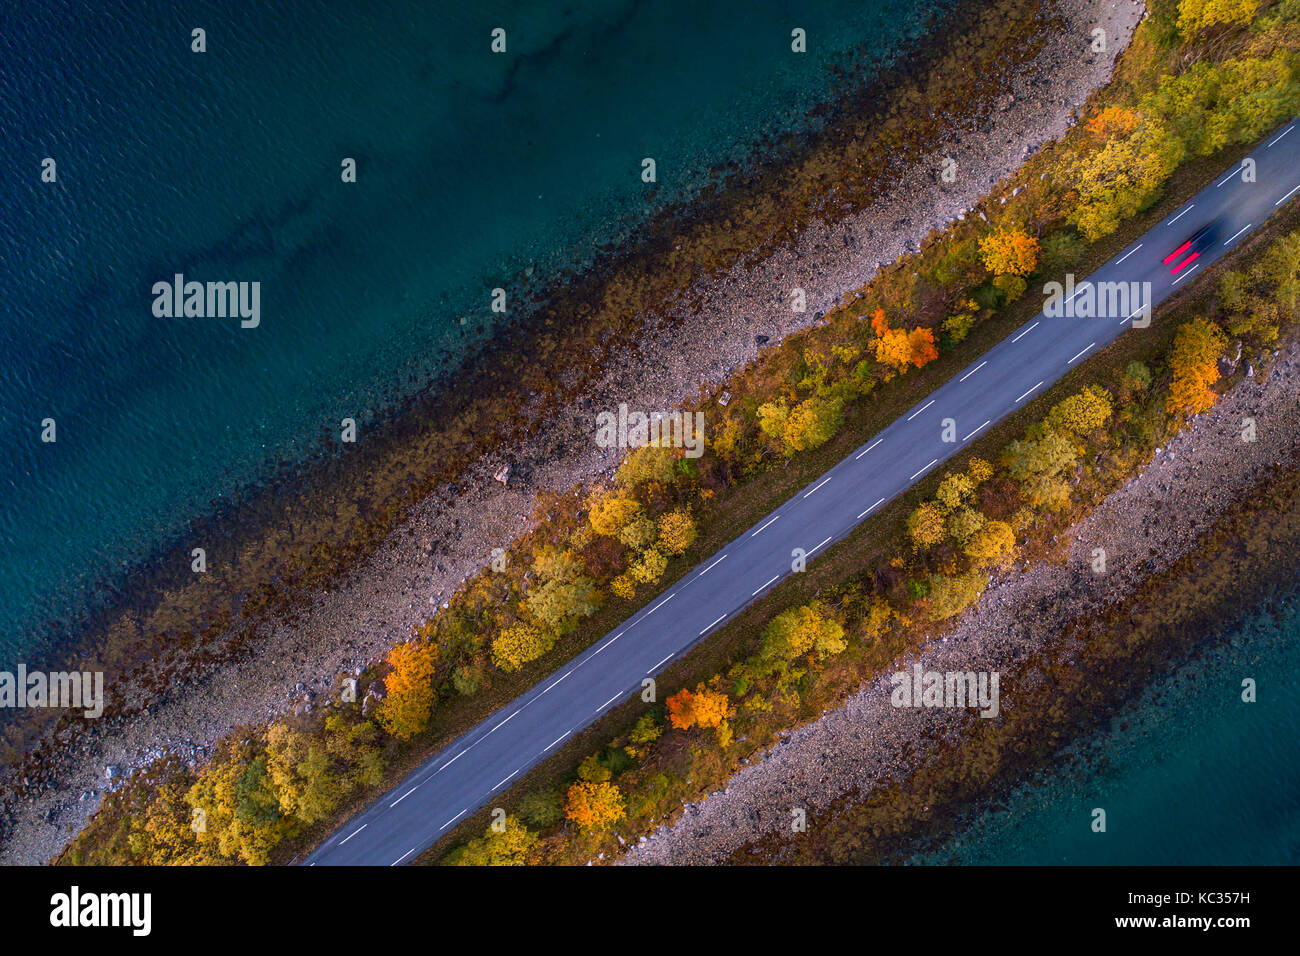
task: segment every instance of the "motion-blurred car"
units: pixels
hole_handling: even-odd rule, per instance
[[[1211,248],[1218,235],[1219,224],[1216,220],[1201,227],[1161,261],[1170,269],[1171,274],[1176,276],[1192,265],[1205,252]]]

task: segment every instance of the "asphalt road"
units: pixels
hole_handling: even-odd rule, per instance
[[[640,691],[642,679],[658,672],[792,572],[792,549],[803,548],[810,562],[880,507],[967,446],[983,430],[1032,399],[1070,369],[1126,332],[1145,304],[1156,305],[1197,276],[1300,190],[1300,132],[1293,122],[1277,129],[1250,154],[1256,165],[1254,182],[1244,182],[1240,166],[1225,171],[1180,209],[1091,276],[1089,282],[1151,283],[1128,307],[1095,318],[1037,315],[905,414],[647,604],[645,609],[425,762],[389,793],[341,827],[304,860],[307,864],[396,865],[412,860],[471,812],[502,797],[513,782],[604,713]],[[1214,226],[1197,258],[1187,262],[1195,247],[1165,265],[1162,260],[1208,223]],[[943,441],[944,419],[952,419],[956,441]],[[1085,303],[1087,295],[1079,291],[1068,306]]]

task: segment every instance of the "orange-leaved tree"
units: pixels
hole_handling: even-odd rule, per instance
[[[724,693],[708,689],[704,683],[699,683],[694,692],[684,688],[666,701],[670,723],[676,729],[685,730],[693,727],[714,728],[734,714],[728,696]]]
[[[412,640],[393,646],[386,659],[393,671],[383,680],[388,694],[381,703],[377,716],[380,723],[390,734],[402,739],[407,739],[423,731],[426,727],[432,711],[435,694],[433,679],[439,651],[435,644]]]
[[[570,787],[566,795],[565,814],[568,819],[583,829],[602,830],[623,819],[625,812],[625,801],[618,786],[607,782],[577,782]]]
[[[905,372],[909,366],[921,367],[938,357],[934,336],[930,329],[918,328],[907,330],[890,328],[883,309],[878,307],[872,315],[871,326],[876,335],[874,345],[876,360],[900,373]]]
[[[1169,359],[1170,367],[1173,377],[1166,400],[1166,409],[1173,414],[1197,414],[1211,408],[1217,397],[1210,387],[1220,378],[1217,363],[1226,346],[1226,338],[1218,326],[1204,319],[1198,318],[1183,324],[1176,333]]]

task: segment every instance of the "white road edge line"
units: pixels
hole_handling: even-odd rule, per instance
[[[878,439],[856,456],[855,455],[855,460],[859,459],[883,441],[883,437],[882,439]]]
[[[1272,146],[1294,129],[1294,124],[1293,124],[1275,138],[1274,140],[1267,144],[1266,148],[1270,148]]]
[[[591,656],[593,658],[622,636],[625,631],[621,631],[595,651]]]
[[[646,671],[647,674],[653,672],[662,665],[672,658],[675,654],[670,654],[662,660],[654,665]]]
[[[1198,262],[1185,272],[1177,277],[1172,284],[1175,285],[1188,275],[1195,271],[1199,267],[1200,263]]]
[[[1237,238],[1250,228],[1252,224],[1247,224],[1247,226],[1243,228],[1235,234],[1228,240],[1223,243],[1224,247],[1228,245]]]
[[[572,733],[572,730],[566,732],[554,741],[544,749],[543,753],[547,752]]]
[[[1283,202],[1287,200],[1298,189],[1300,189],[1300,184],[1294,187],[1286,194],[1280,199],[1274,203],[1275,206],[1279,205]]]
[[[1033,392],[1037,390],[1044,383],[1041,381],[1031,388],[1016,399],[1016,403],[1018,403]]]
[[[598,708],[598,712],[606,707],[610,704],[617,700],[623,694],[617,693]]]
[[[762,585],[756,591],[752,592],[752,596],[755,596],[765,589],[769,585],[779,579],[780,575],[778,574]]]
[[[866,510],[858,515],[859,520],[882,503],[883,503],[885,499],[881,498]]]
[[[444,824],[440,829],[441,830],[445,829],[457,820],[467,812],[468,812],[468,807],[464,810],[463,810]]]
[[[991,423],[991,420],[988,420],[970,433],[963,439],[963,443],[967,441],[986,426]]]
[[[493,788],[491,792],[494,792],[502,786],[507,782],[519,772],[517,769],[508,776],[502,780]]]
[[[831,540],[831,536],[829,536],[809,551],[808,554],[809,555],[821,548],[824,545]]]
[[[696,577],[702,576],[723,560],[724,560],[727,555],[724,554],[700,572],[700,574]]]
[[[652,614],[669,601],[675,596],[675,592],[667,597],[648,612],[647,611],[646,617]]]
[[[1240,174],[1241,170],[1240,168],[1233,170],[1230,174],[1218,183],[1216,185],[1217,189]]]
[[[751,533],[751,537],[755,536],[763,530],[780,517],[779,515],[776,515],[758,529]]]
[[[1097,343],[1094,341],[1070,359],[1067,365],[1074,364],[1072,363],[1092,349]]]
[[[1139,243],[1135,248],[1131,250],[1118,260],[1117,259],[1116,265],[1121,264],[1126,259],[1137,251],[1142,248],[1143,244]]]
[[[369,824],[362,824],[362,826],[338,843],[337,845],[341,846],[347,842],[367,827]]]
[[[717,619],[700,632],[699,631],[699,636],[703,636],[706,632],[723,620],[728,616],[724,614]]]
[[[915,411],[907,420],[911,420],[934,404],[935,400],[932,399],[920,408]]]
[[[413,787],[392,803],[390,804],[390,808],[394,807],[417,789],[418,789],[418,785]]]
[[[559,683],[568,677],[573,671],[571,669],[547,687],[542,693],[543,695]]]
[[[958,382],[964,382],[968,378],[987,364],[987,360],[985,360],[965,375],[960,378]]]
[[[1017,341],[1040,324],[1041,322],[1037,321],[1027,328],[1018,335],[1012,339],[1013,343]]]
[[[909,480],[914,480],[921,474],[938,462],[938,459],[936,458],[913,475],[911,477]]]
[[[820,482],[801,497],[806,498],[812,494],[830,480],[832,476],[828,475]]]
[[[1188,212],[1195,207],[1195,203],[1190,204],[1181,212],[1165,224],[1168,225],[1172,225]]]
[[[409,850],[390,865],[391,866],[396,866],[409,856],[414,852],[415,852],[415,848],[411,848],[413,849]]]

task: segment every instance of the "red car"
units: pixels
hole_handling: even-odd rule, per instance
[[[1202,253],[1211,247],[1217,234],[1216,223],[1210,223],[1202,227],[1161,261],[1170,269],[1172,275],[1176,276],[1199,259]]]

